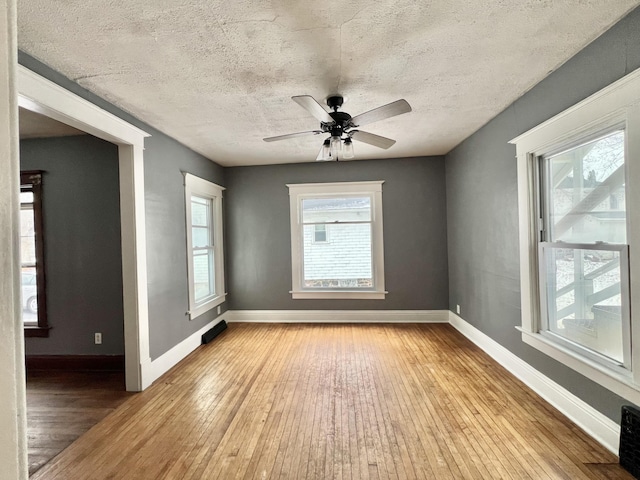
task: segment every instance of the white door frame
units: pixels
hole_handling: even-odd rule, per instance
[[[19,64],[17,73],[18,103],[20,107],[42,114],[117,145],[119,152],[119,175],[123,289],[125,360],[126,390],[131,391],[141,391],[151,384],[149,340],[144,187],[144,167],[143,160],[144,140],[149,134],[26,68]]]
[[[17,51],[16,0],[0,0],[0,390],[1,394],[0,423],[0,477],[9,479],[28,479],[24,349],[24,330],[20,313],[19,210],[19,163],[17,91],[16,85]]]

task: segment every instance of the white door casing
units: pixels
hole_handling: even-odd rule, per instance
[[[144,139],[150,135],[116,116],[22,66],[17,66],[18,106],[44,115],[117,145],[119,152],[119,177],[122,257],[126,390],[131,391],[140,391],[151,385],[149,339],[144,190],[144,165],[143,161]]]

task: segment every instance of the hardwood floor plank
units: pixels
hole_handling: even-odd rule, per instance
[[[124,390],[124,374],[120,372],[86,371],[43,370],[41,371],[29,371],[27,377],[27,428],[29,473],[32,475],[84,433],[124,402],[131,395]]]
[[[618,460],[451,327],[443,324],[361,325],[233,324],[213,342],[198,349],[144,392],[133,395],[32,477],[37,480],[48,479],[248,479],[459,479],[580,479],[633,478],[616,464]],[[55,414],[70,424],[83,422],[73,416],[79,407],[86,409],[88,417],[97,416],[104,406],[84,400],[76,403],[62,400]],[[42,422],[51,422],[53,413],[44,405],[33,409],[32,414]],[[56,440],[67,439],[62,433]]]

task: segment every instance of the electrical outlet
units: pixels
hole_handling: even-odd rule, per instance
[[[460,314],[461,311],[460,306],[461,305],[456,305],[456,313],[459,314]]]
[[[221,306],[217,306],[217,315],[220,315],[221,313]]]
[[[95,344],[100,345],[98,344],[102,344],[102,335],[100,332],[96,332],[94,335]]]

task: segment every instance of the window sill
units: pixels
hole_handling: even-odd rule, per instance
[[[292,299],[385,299],[385,297],[388,292],[384,291],[380,292],[378,291],[291,291]]]
[[[26,338],[35,337],[45,338],[49,337],[49,331],[52,327],[40,327],[35,325],[33,326],[24,326],[24,335]]]
[[[627,374],[619,373],[583,356],[578,353],[555,342],[538,333],[529,332],[520,327],[516,327],[522,334],[522,341],[528,345],[542,352],[561,363],[583,375],[593,381],[631,402],[635,404],[640,404],[640,385],[634,383],[631,373]]]
[[[227,294],[227,292],[217,297],[213,298],[206,303],[199,306],[194,309],[185,313],[191,317],[188,319],[193,320],[212,309],[225,302]]]

